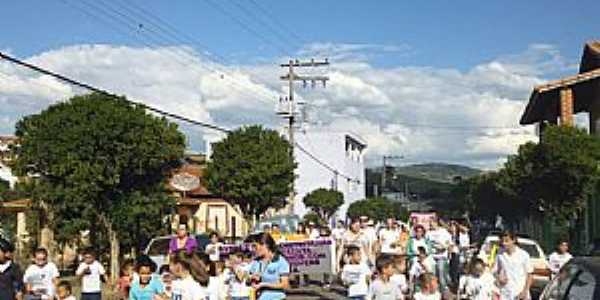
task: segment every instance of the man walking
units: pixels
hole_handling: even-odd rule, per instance
[[[501,236],[502,249],[498,255],[495,263],[493,269],[496,279],[499,284],[501,300],[527,300],[531,299],[529,291],[533,280],[533,268],[530,262],[530,257],[528,253],[517,246],[517,238],[513,231],[504,231]]]

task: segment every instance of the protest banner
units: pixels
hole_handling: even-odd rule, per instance
[[[413,227],[417,225],[421,225],[422,226],[427,230],[429,229],[431,221],[436,219],[438,215],[434,212],[423,213],[419,212],[412,212],[409,217],[410,222]]]
[[[279,249],[290,265],[290,269],[292,273],[303,274],[321,274],[328,273],[333,274],[336,268],[335,261],[335,245],[331,239],[320,239],[318,240],[290,241],[280,242]],[[221,254],[222,258],[226,258],[231,253],[238,251],[252,251],[252,244],[245,243],[238,245],[229,244],[225,245],[221,248]]]

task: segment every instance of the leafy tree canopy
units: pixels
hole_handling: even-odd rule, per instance
[[[572,127],[560,126],[549,126],[544,132],[543,137],[539,143],[527,143],[520,146],[517,154],[509,157],[503,168],[498,171],[481,175],[462,182],[455,190],[455,195],[463,200],[464,206],[476,214],[489,217],[499,213],[507,219],[517,220],[522,217],[541,212],[549,214],[558,224],[577,216],[595,189],[600,174],[598,166],[600,159],[600,139],[590,135],[584,130]]]
[[[67,101],[50,106],[41,113],[25,117],[16,124],[16,134],[21,143],[15,164],[15,171],[21,176],[34,174],[36,179],[32,197],[35,205],[45,207],[50,213],[57,240],[68,240],[83,229],[92,229],[92,233],[98,233],[98,227],[117,231],[125,245],[132,245],[131,236],[142,234],[148,235],[161,229],[160,215],[165,209],[173,204],[166,196],[164,185],[165,178],[179,163],[185,148],[185,138],[178,130],[176,124],[149,114],[142,108],[130,105],[125,99],[97,93],[73,97]],[[129,234],[135,229],[140,229],[133,234]]]
[[[347,213],[349,218],[357,218],[361,216],[367,216],[376,221],[384,221],[388,218],[391,218],[405,220],[408,218],[408,211],[398,202],[389,201],[387,198],[375,197],[353,202],[349,207]]]
[[[328,220],[339,208],[344,202],[343,195],[341,192],[334,190],[321,188],[311,192],[304,197],[303,201],[306,207],[310,208],[311,210],[319,215],[321,219]]]
[[[259,125],[240,128],[232,132],[223,140],[214,144],[212,157],[207,167],[205,179],[209,190],[238,205],[246,217],[256,216],[257,218],[269,208],[281,208],[285,206],[287,197],[291,190],[291,184],[294,179],[294,171],[296,164],[290,154],[291,148],[289,142],[282,138],[280,134],[274,130],[266,129]]]

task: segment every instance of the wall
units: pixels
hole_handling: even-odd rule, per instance
[[[344,175],[357,180],[349,181],[341,176],[337,176],[330,170],[320,164],[298,148],[295,149],[295,158],[298,165],[296,172],[297,178],[295,184],[296,195],[294,206],[294,214],[302,216],[308,212],[302,201],[305,195],[318,188],[333,188],[343,193],[345,202],[338,212],[337,218],[345,218],[346,210],[350,203],[365,198],[365,183],[364,150],[357,149],[358,144],[352,145],[355,141],[351,134],[343,132],[311,130],[296,132],[295,138],[298,144],[318,159],[333,169],[337,170]],[[347,143],[349,146],[347,151]]]
[[[200,204],[198,209],[194,214],[195,224],[196,228],[195,229],[197,233],[203,233],[211,230],[215,230],[214,220],[212,217],[208,221],[207,216],[211,215],[214,217],[216,211],[223,211],[225,216],[226,220],[222,220],[221,214],[218,214],[219,232],[222,235],[226,237],[231,237],[233,233],[232,222],[231,218],[235,216],[236,220],[235,232],[237,237],[244,236],[248,231],[248,227],[247,223],[240,212],[235,209],[229,204],[226,202],[215,202],[211,201]],[[213,210],[212,214],[208,213]]]

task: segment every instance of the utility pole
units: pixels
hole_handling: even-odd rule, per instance
[[[381,179],[380,196],[384,196],[383,195],[386,189],[386,176],[387,164],[388,160],[402,159],[405,157],[401,156],[389,155],[384,155],[383,158],[383,166]]]
[[[280,79],[288,82],[289,88],[289,95],[284,99],[280,98],[280,104],[287,102],[287,111],[283,110],[278,111],[278,114],[282,115],[284,119],[287,119],[288,133],[288,139],[291,146],[291,153],[292,159],[294,155],[295,140],[294,137],[294,125],[296,122],[296,104],[294,94],[294,85],[296,81],[302,81],[305,88],[309,81],[314,88],[317,82],[321,82],[324,88],[326,84],[330,77],[326,76],[303,76],[295,73],[293,68],[310,67],[320,67],[329,65],[328,60],[320,61],[311,60],[302,62],[297,59],[295,60],[289,60],[289,63],[279,65],[284,68],[288,68],[287,74],[280,77]],[[295,199],[294,183],[292,181],[292,187],[288,201],[288,213],[292,213]]]

